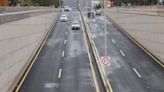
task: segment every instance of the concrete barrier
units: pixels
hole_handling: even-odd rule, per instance
[[[27,17],[23,17],[23,19],[15,21],[9,22],[8,20],[8,23],[6,22],[0,25],[0,70],[0,92],[12,92],[12,91],[16,85],[26,69],[30,63],[32,58],[36,52],[43,39],[56,19],[58,13],[51,9],[49,14],[47,10],[43,10],[45,11],[37,11],[40,13],[35,14],[39,16]],[[8,15],[15,16],[15,18],[17,14],[13,14],[9,13],[11,14],[6,14]],[[19,12],[19,14],[23,13],[22,17],[23,16],[28,13]],[[30,10],[28,14],[30,15],[36,11],[31,12]],[[47,14],[43,14],[43,12],[45,13]]]
[[[3,6],[2,8],[0,5],[0,13],[16,12],[25,11],[31,10],[42,9],[49,9],[52,7],[48,7],[34,6],[15,6],[11,7],[13,6],[8,7],[7,5],[7,7]]]
[[[13,21],[25,18],[34,16],[43,14],[48,13],[57,12],[57,9],[37,9],[39,10],[34,10],[24,11],[18,12],[6,13],[0,14],[0,24],[1,24]]]

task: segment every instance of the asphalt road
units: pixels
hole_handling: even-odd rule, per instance
[[[109,55],[111,59],[110,63],[111,62],[109,67],[107,67],[108,73],[108,77],[109,79],[114,92],[164,92],[164,72],[162,68],[138,47],[123,34],[119,31],[107,20],[103,17],[98,17],[92,22],[92,26],[90,21],[89,21],[91,29],[92,37],[95,43],[97,48],[100,55],[100,56],[104,56],[104,22],[107,22],[107,37],[108,55]]]
[[[51,34],[47,42],[43,48],[37,60],[33,66],[31,70],[23,84],[20,90],[20,92],[95,92],[95,88],[94,83],[92,78],[92,74],[89,63],[88,55],[86,49],[84,40],[83,35],[83,31],[81,30],[75,31],[71,30],[70,26],[73,20],[78,19],[79,21],[79,17],[77,12],[73,12],[69,13],[66,13],[69,17],[70,20],[69,23],[63,22],[58,21]]]
[[[89,2],[89,0],[63,0],[64,1],[63,4],[64,6],[70,6],[71,8],[77,8],[78,7],[78,5],[80,6],[80,8],[83,8],[86,7],[86,4],[87,4],[86,2]],[[79,5],[80,4],[80,5]]]

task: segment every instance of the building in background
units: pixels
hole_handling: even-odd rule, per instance
[[[9,6],[9,0],[0,0],[0,6]]]
[[[108,2],[107,7],[112,7],[113,5],[113,0],[108,0],[107,4]]]
[[[121,6],[123,4],[127,5],[129,3],[132,5],[157,5],[155,4],[159,3],[160,0],[116,0],[112,0],[113,4],[117,6]],[[164,0],[161,0],[162,1]]]

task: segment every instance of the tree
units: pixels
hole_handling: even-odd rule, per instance
[[[60,6],[59,5],[59,0],[33,0],[31,1],[35,4],[37,4],[41,6],[53,6],[54,5],[56,7]]]
[[[96,5],[95,8],[97,10],[101,8],[101,4],[100,3]]]

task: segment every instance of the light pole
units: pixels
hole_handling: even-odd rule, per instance
[[[107,28],[106,30],[107,26],[107,24],[108,23],[104,22],[104,31],[105,35],[104,33],[105,37],[105,39],[104,37],[105,42],[104,46],[105,44],[104,48],[105,46],[105,52],[104,50],[105,54],[104,52],[106,58],[108,54],[107,52],[108,48],[107,47]],[[108,1],[104,0],[104,16],[106,20],[107,12],[107,2]]]

